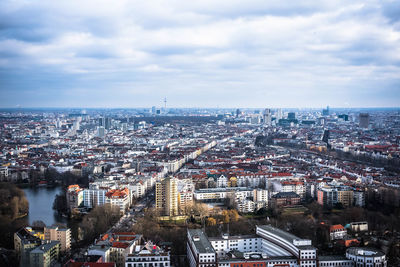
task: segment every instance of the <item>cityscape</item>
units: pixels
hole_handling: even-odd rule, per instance
[[[400,267],[400,2],[395,0],[316,1],[232,0],[201,1],[51,0],[0,0],[0,266],[21,267]]]
[[[0,177],[2,182],[2,246],[11,249],[4,252],[12,262],[6,262],[5,266],[19,262],[20,266],[182,266],[299,266],[362,266],[394,266],[399,263],[400,247],[399,223],[400,187],[399,175],[400,169],[400,109],[394,109],[292,109],[171,109],[155,106],[149,109],[111,110],[18,109],[1,111],[1,160]]]

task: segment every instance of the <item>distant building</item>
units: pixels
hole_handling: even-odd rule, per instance
[[[301,199],[299,195],[293,192],[280,192],[272,196],[271,201],[271,207],[274,208],[288,207],[297,205],[300,203]]]
[[[276,121],[280,121],[278,120],[283,119],[283,116],[282,109],[277,109],[276,114]]]
[[[330,112],[329,110],[329,106],[327,106],[327,108],[322,110],[322,115],[325,116],[329,116]]]
[[[98,126],[106,127],[105,126],[105,119],[106,118],[102,117],[98,119]]]
[[[176,178],[172,177],[168,177],[161,181],[156,183],[156,207],[161,213],[161,215],[168,216],[173,216],[178,215],[178,190],[177,186],[178,182]]]
[[[103,138],[105,135],[105,128],[103,126],[99,126],[97,129],[97,136],[101,138]]]
[[[237,109],[236,112],[236,118],[238,118],[241,113],[240,109]]]
[[[105,121],[104,128],[107,130],[111,129],[112,123],[112,119],[110,118],[105,118]]]
[[[349,120],[349,116],[346,114],[341,114],[337,116],[339,117],[337,118],[344,120],[344,121],[348,121]]]
[[[295,112],[289,112],[288,115],[287,119],[288,117],[288,120],[296,120],[296,116]]]
[[[360,113],[359,116],[359,127],[362,128],[367,128],[369,127],[370,117],[368,113]]]
[[[332,207],[337,204],[340,203],[345,207],[353,206],[354,202],[353,190],[350,188],[346,186],[324,186],[326,187],[319,188],[317,194],[317,200],[319,204],[324,206],[331,207]]]
[[[272,122],[272,114],[270,109],[265,109],[264,112],[263,117],[263,121],[265,125],[270,126],[271,126]]]

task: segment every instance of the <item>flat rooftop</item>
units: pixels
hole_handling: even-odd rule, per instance
[[[207,238],[211,241],[228,240],[234,240],[247,239],[260,238],[259,236],[255,235],[237,235],[233,236],[229,236],[226,238],[222,237],[224,236],[211,237]]]
[[[210,242],[208,238],[204,232],[200,229],[188,229],[188,230],[190,237],[196,248],[199,253],[215,253],[215,251]],[[198,241],[194,241],[193,238],[194,237],[198,237],[199,239]]]
[[[319,261],[342,261],[347,260],[345,261],[349,260],[344,256],[340,255],[327,255],[325,256],[319,256]]]

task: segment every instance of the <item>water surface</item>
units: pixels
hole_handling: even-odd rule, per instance
[[[44,222],[48,227],[55,223],[60,223],[67,224],[67,219],[63,217],[58,215],[52,208],[53,203],[56,195],[62,191],[61,187],[48,188],[46,187],[39,187],[35,188],[27,188],[23,189],[27,198],[29,202],[29,215],[26,217],[30,225],[35,221],[40,220]]]

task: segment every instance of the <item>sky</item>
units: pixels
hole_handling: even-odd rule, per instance
[[[38,1],[20,0],[0,0],[0,107],[81,107],[124,108],[162,106],[166,96],[168,107],[253,107],[257,108],[290,107],[396,107],[400,107],[400,0],[326,1],[209,0],[177,1],[87,0],[83,1],[43,0]]]

